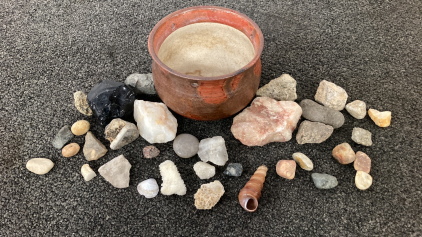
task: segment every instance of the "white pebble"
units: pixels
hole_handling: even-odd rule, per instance
[[[194,171],[200,179],[208,179],[214,176],[215,174],[215,167],[207,163],[200,161],[193,166]]]
[[[84,178],[85,181],[89,181],[98,175],[96,175],[96,174],[89,165],[90,164],[84,164],[81,168],[81,173]]]
[[[42,175],[47,173],[54,167],[54,163],[50,160],[45,158],[33,158],[27,162],[26,167],[28,170],[36,174]]]
[[[226,149],[225,142],[224,138],[220,136],[216,136],[214,137],[200,140],[199,147],[198,155],[202,161],[207,162],[211,162],[219,166],[224,166],[225,164],[228,160],[228,154]]]
[[[357,171],[356,175],[355,180],[356,187],[362,190],[366,190],[367,189],[371,186],[373,181],[372,176],[362,171]]]

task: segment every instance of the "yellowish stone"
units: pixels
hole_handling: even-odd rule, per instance
[[[284,178],[289,179],[293,179],[295,175],[296,167],[296,162],[292,160],[279,160],[276,166],[276,171],[278,175]]]
[[[72,143],[67,145],[62,149],[62,155],[65,157],[71,157],[75,155],[79,152],[80,148],[80,146],[76,143]]]
[[[373,180],[371,176],[371,175],[368,174],[362,171],[357,171],[355,179],[355,183],[356,187],[362,190],[365,190],[369,188],[372,184]]]
[[[299,153],[294,153],[292,156],[294,160],[298,163],[301,168],[305,170],[310,171],[314,168],[313,163],[307,156],[302,153],[297,152]]]
[[[374,109],[369,109],[368,112],[368,114],[373,121],[374,121],[377,126],[382,127],[386,127],[390,126],[391,122],[391,111],[385,111],[381,112]]]
[[[71,130],[74,135],[78,136],[86,134],[89,130],[90,128],[90,123],[88,121],[84,120],[79,120],[72,125]]]

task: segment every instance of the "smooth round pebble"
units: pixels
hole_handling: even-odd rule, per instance
[[[72,125],[71,130],[74,135],[78,136],[86,134],[89,130],[90,128],[90,123],[88,121],[84,120],[79,120]]]
[[[45,158],[35,158],[31,159],[27,162],[26,167],[28,170],[36,174],[42,175],[47,173],[54,167],[54,163],[50,160]]]
[[[80,148],[80,146],[76,143],[71,143],[67,145],[62,149],[62,155],[65,157],[71,157],[75,155],[79,152]]]
[[[159,191],[159,187],[155,179],[151,178],[150,178],[138,184],[137,189],[139,193],[140,194],[144,196],[146,197],[144,198],[153,198],[157,195]]]
[[[311,176],[315,185],[318,189],[330,189],[336,187],[338,184],[337,178],[331,175],[318,173],[313,173]]]
[[[293,159],[298,163],[301,168],[305,170],[310,171],[314,168],[313,163],[307,156],[302,153],[298,152],[292,155]]]
[[[175,152],[179,157],[184,158],[188,158],[192,157],[198,153],[199,147],[199,140],[194,136],[190,134],[179,134],[174,140],[173,144],[173,148]]]
[[[373,180],[371,176],[371,175],[368,174],[362,171],[357,171],[355,178],[355,184],[357,188],[361,190],[365,190],[369,188],[372,184]]]

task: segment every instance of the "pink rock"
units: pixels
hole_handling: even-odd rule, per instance
[[[292,133],[296,127],[302,113],[301,107],[296,103],[292,101],[279,101],[266,97],[259,97],[254,99],[250,107],[245,109],[233,119],[233,123],[231,130],[235,138],[242,142],[244,145],[251,146],[262,146],[271,142],[284,142],[289,141],[292,137]]]
[[[354,167],[356,171],[362,171],[366,173],[368,173],[370,172],[371,164],[371,160],[368,155],[360,151],[359,150],[356,154],[354,163]]]

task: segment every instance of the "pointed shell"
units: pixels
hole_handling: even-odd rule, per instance
[[[268,168],[263,165],[257,168],[257,170],[251,178],[246,184],[245,186],[240,192],[238,197],[240,204],[246,211],[253,212],[257,209],[258,205],[258,199],[260,198],[261,194],[261,190],[262,190]]]

